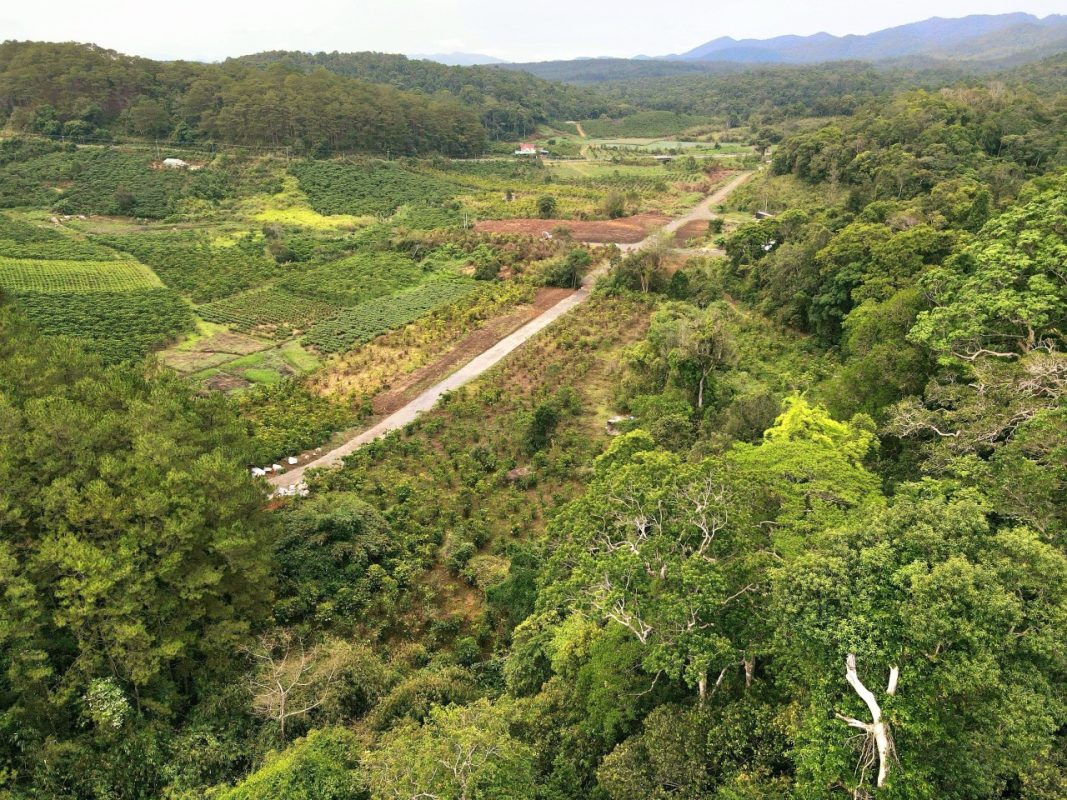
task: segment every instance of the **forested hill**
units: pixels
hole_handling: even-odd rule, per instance
[[[280,63],[292,69],[309,72],[322,68],[334,73],[404,90],[434,94],[445,92],[459,100],[464,106],[477,112],[489,135],[495,138],[516,138],[531,134],[538,124],[551,120],[584,119],[612,112],[614,107],[611,101],[588,91],[542,79],[526,72],[492,66],[448,66],[431,61],[413,60],[401,55],[368,52],[346,53],[311,53],[270,51],[229,60],[226,64],[265,66]]]
[[[0,43],[0,126],[91,142],[122,134],[185,142],[209,140],[256,146],[291,147],[295,152],[325,155],[350,151],[412,155],[434,152],[455,156],[477,155],[484,148],[485,132],[475,115],[454,98],[409,92],[324,70],[307,71],[281,63],[264,68],[238,61],[217,65],[183,62],[161,62],[122,54],[93,45],[20,42]]]

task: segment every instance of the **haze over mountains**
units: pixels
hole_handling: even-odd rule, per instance
[[[825,32],[807,36],[783,36],[766,39],[734,39],[728,36],[719,37],[683,53],[663,57],[671,60],[794,63],[812,63],[836,60],[861,60],[874,61],[917,56],[956,59],[983,59],[1010,56],[1031,51],[1044,51],[1033,55],[1046,54],[1067,47],[1067,15],[1051,15],[1042,19],[1026,13],[974,15],[956,19],[933,18],[862,35],[834,36]]]
[[[847,60],[877,62],[902,61],[929,62],[996,62],[1001,66],[1025,63],[1067,50],[1067,15],[1052,15],[1042,18],[1022,12],[993,15],[973,15],[952,19],[935,17],[862,35],[837,36],[823,32],[807,36],[789,35],[763,39],[736,39],[727,35],[716,38],[684,52],[652,57],[643,54],[630,58],[590,58],[505,65],[529,71],[543,78],[584,83],[635,77],[659,77],[714,69],[725,70],[751,64],[806,64]],[[499,63],[488,57],[473,57],[465,53],[469,63]],[[427,56],[431,59],[453,64],[442,57]]]

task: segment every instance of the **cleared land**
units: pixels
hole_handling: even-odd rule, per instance
[[[638,243],[647,237],[649,233],[663,226],[670,218],[665,215],[656,213],[646,213],[613,220],[591,221],[556,219],[518,219],[478,221],[474,229],[479,232],[541,236],[559,227],[566,228],[577,241],[588,243]]]

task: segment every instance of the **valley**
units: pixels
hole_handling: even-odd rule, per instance
[[[504,63],[468,53],[418,58],[379,52],[272,50],[211,61],[152,59],[74,42],[4,41],[0,54],[0,800],[1060,800],[1067,795],[1067,92],[1061,18],[1006,14],[921,22],[858,36],[719,37],[678,57]],[[505,7],[479,19],[503,44],[533,25],[500,26]],[[633,20],[612,7],[587,37]],[[279,23],[264,8],[247,41]],[[419,39],[420,53],[472,47]],[[377,16],[344,33],[367,37]]]

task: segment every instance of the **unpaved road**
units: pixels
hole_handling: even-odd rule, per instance
[[[419,414],[432,408],[443,395],[456,389],[482,374],[543,329],[588,298],[589,285],[584,286],[498,342],[446,378],[425,391],[410,402],[372,427],[335,449],[286,473],[268,476],[268,482],[279,487],[291,487],[301,484],[306,469],[333,466],[363,445],[392,431],[403,427],[417,418]]]
[[[365,444],[411,423],[423,412],[431,409],[444,394],[455,390],[481,375],[546,327],[589,298],[591,285],[607,265],[587,275],[581,288],[498,342],[447,377],[420,394],[410,402],[372,427],[325,454],[285,473],[268,475],[267,481],[277,488],[293,488],[302,484],[306,469],[332,467]],[[690,221],[713,218],[712,207],[722,202],[728,194],[747,180],[753,173],[743,173],[706,198],[685,215],[673,220],[660,230],[671,234]],[[640,242],[619,246],[628,253],[638,250],[650,243],[657,234],[652,234]]]
[[[663,233],[674,233],[687,224],[695,221],[710,220],[717,215],[712,209],[723,202],[729,194],[749,179],[755,173],[751,172],[743,172],[721,187],[703,200],[684,215],[673,219],[662,228],[639,242],[630,244],[619,244],[618,247],[625,252],[631,252],[644,248],[657,236]]]

